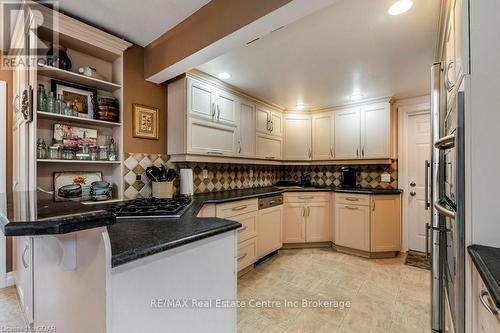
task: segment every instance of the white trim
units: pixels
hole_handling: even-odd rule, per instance
[[[5,283],[5,287],[15,286],[15,279],[13,273],[14,272],[9,272],[6,274]]]
[[[408,242],[409,238],[408,231],[408,196],[409,192],[407,188],[408,181],[407,177],[408,171],[407,173],[408,166],[406,160],[406,135],[408,128],[408,117],[411,115],[423,114],[430,113],[430,96],[426,96],[402,101],[396,102],[398,114],[398,150],[399,154],[398,159],[398,188],[403,189],[402,198],[402,207],[403,211],[402,216],[402,251],[408,251]]]
[[[4,192],[5,194],[7,187],[7,173],[6,169],[7,167],[6,163],[7,159],[7,146],[6,142],[7,136],[7,83],[4,81],[0,81],[0,137],[2,138],[0,141],[0,193]],[[7,257],[6,238],[0,231],[0,288],[5,287],[7,278],[6,273],[6,255]],[[5,206],[7,202],[0,202],[0,207]]]

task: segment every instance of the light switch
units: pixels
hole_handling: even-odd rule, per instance
[[[208,171],[207,169],[203,169],[202,174],[203,179],[207,179],[208,177]]]
[[[382,173],[381,176],[381,181],[384,182],[389,183],[391,180],[390,174],[388,173]]]

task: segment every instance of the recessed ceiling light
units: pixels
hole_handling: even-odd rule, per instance
[[[356,94],[352,94],[350,97],[351,102],[352,101],[361,100],[363,97],[364,96],[360,93],[354,93]]]
[[[413,4],[412,0],[399,0],[396,2],[389,8],[388,13],[391,15],[399,15],[409,10],[413,5]]]
[[[222,73],[218,73],[217,76],[219,79],[226,80],[230,78],[232,76],[229,73],[225,72],[220,72]]]
[[[304,103],[302,102],[298,102],[296,105],[295,109],[299,110],[303,110],[305,107]]]

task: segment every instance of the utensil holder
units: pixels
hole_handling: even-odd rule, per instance
[[[173,182],[154,182],[153,180],[152,185],[152,197],[157,198],[172,198],[173,196]]]

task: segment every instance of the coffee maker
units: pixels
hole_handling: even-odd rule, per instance
[[[356,187],[357,179],[357,171],[355,168],[346,166],[348,167],[342,167],[340,170],[341,181],[341,185],[340,186],[344,188],[354,188]]]

